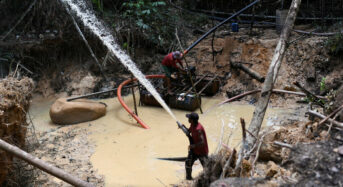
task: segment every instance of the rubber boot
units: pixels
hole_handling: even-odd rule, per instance
[[[191,173],[192,173],[192,169],[190,168],[186,168],[186,180],[193,180]]]

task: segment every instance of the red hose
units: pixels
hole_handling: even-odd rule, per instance
[[[126,111],[144,128],[147,129],[149,129],[149,126],[148,126],[136,115],[134,113],[125,103],[122,98],[121,93],[122,88],[127,84],[138,80],[135,78],[133,79],[129,79],[125,81],[120,84],[117,90],[117,96],[119,101]],[[146,77],[147,79],[154,78],[165,78],[165,75],[147,75]]]

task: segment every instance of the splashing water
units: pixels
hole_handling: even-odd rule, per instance
[[[111,34],[102,23],[98,20],[93,12],[88,8],[83,0],[60,0],[69,6],[76,14],[80,18],[84,25],[90,29],[103,43],[119,60],[128,70],[132,72],[132,73],[146,88],[169,114],[176,122],[177,120],[175,116],[167,105],[150,82],[146,79],[143,73],[137,68],[135,64],[130,58],[119,46]]]

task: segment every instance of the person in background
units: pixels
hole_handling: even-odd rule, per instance
[[[198,122],[199,118],[198,114],[193,112],[194,113],[186,114],[187,119],[188,117],[188,122],[191,124],[189,130],[191,138],[191,143],[189,146],[189,151],[188,156],[185,163],[186,175],[186,179],[188,180],[192,180],[192,174],[191,176],[192,171],[192,167],[194,163],[197,159],[199,159],[202,166],[204,167],[204,165],[208,157],[208,145],[205,131],[202,125]]]
[[[164,70],[166,78],[168,94],[171,94],[171,77],[174,72],[183,72],[184,70],[183,65],[181,60],[182,58],[182,53],[178,51],[174,51],[176,52],[172,52],[165,56],[163,60],[162,61],[162,69]]]

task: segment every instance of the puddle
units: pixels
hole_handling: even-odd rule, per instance
[[[177,128],[175,121],[161,108],[141,106],[138,107],[138,116],[151,128],[147,130],[140,127],[136,122],[121,106],[117,98],[100,100],[108,105],[106,116],[94,121],[79,124],[72,127],[76,128],[81,127],[86,127],[90,133],[88,139],[96,145],[95,153],[91,156],[91,161],[94,167],[101,174],[105,176],[105,180],[106,186],[160,186],[176,184],[185,177],[184,163],[158,160],[159,157],[182,157],[187,156],[188,140],[181,130]],[[209,146],[210,154],[215,152],[222,135],[224,135],[223,142],[231,147],[236,147],[240,143],[241,137],[240,117],[244,118],[247,125],[250,122],[254,109],[252,105],[241,105],[225,104],[203,116],[197,111],[200,115],[200,121],[206,130]],[[34,99],[30,110],[35,126],[38,131],[48,131],[57,127],[49,120],[49,108],[54,100],[50,99]],[[173,109],[173,111],[179,121],[189,126],[185,114],[188,112]],[[202,98],[202,106],[204,110],[209,108],[221,100],[215,99]],[[266,119],[274,117],[286,111],[281,109],[268,109]],[[198,160],[193,167],[193,177],[203,170]],[[123,98],[129,107],[133,108],[133,100],[131,96]],[[264,120],[264,125],[265,123],[270,120]]]
[[[50,106],[55,102],[56,98],[51,97],[49,98],[45,98],[34,96],[30,104],[29,114],[35,126],[35,130],[39,132],[43,132],[50,131],[59,127],[61,126],[57,125],[53,124],[50,118],[49,114]]]

